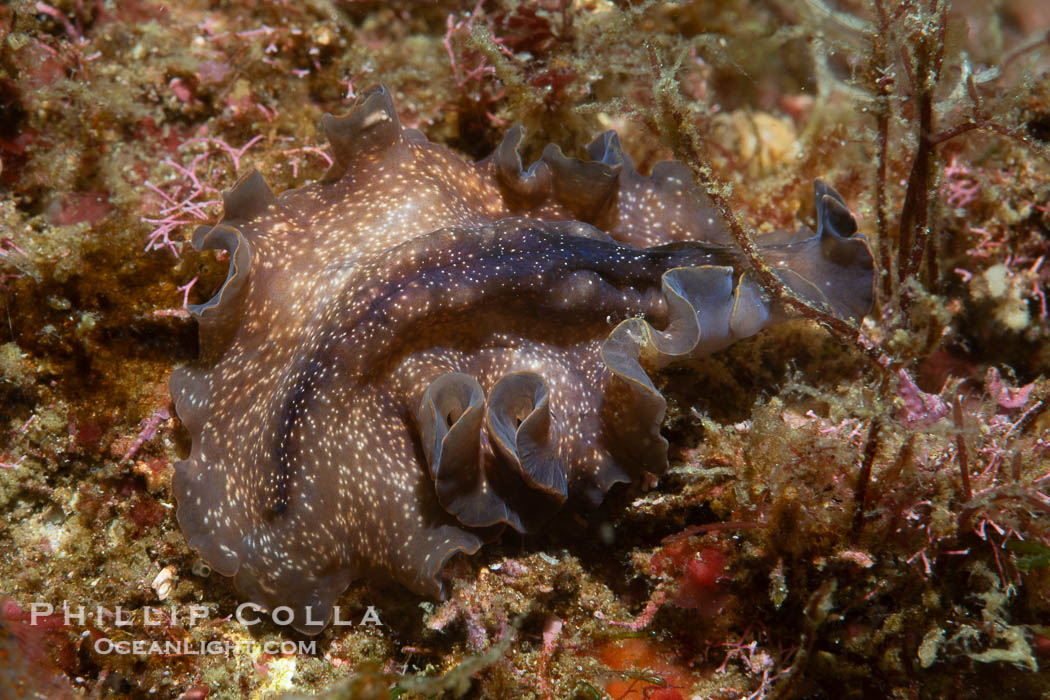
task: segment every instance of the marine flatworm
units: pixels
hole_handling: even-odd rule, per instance
[[[491,156],[473,164],[400,124],[390,94],[382,87],[370,91],[347,117],[322,119],[335,163],[321,180],[277,197],[253,171],[225,195],[222,221],[194,232],[193,247],[229,251],[228,279],[213,299],[190,308],[200,327],[200,359],[174,372],[170,385],[177,411],[193,440],[189,457],[175,466],[178,521],[191,547],[258,605],[293,607],[296,628],[311,633],[323,630],[337,596],[358,576],[390,578],[422,594],[440,595],[439,573],[451,554],[477,551],[486,527],[502,525],[531,532],[568,502],[597,505],[612,485],[666,469],[668,444],[659,432],[666,405],[647,373],[675,361],[715,352],[788,316],[763,290],[711,204],[679,162],[659,162],[648,176],[639,175],[610,130],[588,147],[589,159],[568,158],[553,144],[526,170],[517,151],[525,132],[516,126]],[[767,236],[761,252],[791,289],[842,318],[860,319],[872,306],[873,258],[841,196],[821,181],[816,182],[817,228]]]

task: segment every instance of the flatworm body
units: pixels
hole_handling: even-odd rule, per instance
[[[336,597],[358,576],[390,578],[420,593],[440,595],[439,573],[451,554],[477,551],[490,525],[532,532],[567,503],[598,504],[612,485],[666,470],[668,444],[659,432],[666,405],[647,374],[669,363],[719,350],[787,316],[759,285],[710,202],[679,163],[658,163],[648,177],[638,174],[610,131],[590,145],[588,160],[569,158],[552,145],[526,170],[519,157],[520,127],[511,130],[493,156],[473,164],[400,124],[388,91],[377,87],[348,116],[323,120],[335,163],[322,180],[277,197],[254,171],[225,195],[222,221],[194,232],[196,249],[225,249],[231,258],[227,280],[214,298],[190,309],[200,324],[200,360],[175,371],[170,382],[176,409],[193,439],[190,456],[177,464],[174,485],[180,525],[191,547],[258,605],[293,607],[296,628],[313,634],[324,628]],[[762,252],[793,291],[843,318],[860,319],[872,306],[873,258],[840,195],[819,180],[816,187],[818,229],[776,234]]]

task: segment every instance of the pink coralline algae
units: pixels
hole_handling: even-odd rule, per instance
[[[190,457],[175,466],[178,519],[190,545],[219,573],[234,577],[244,596],[268,608],[284,604],[296,610],[294,627],[311,634],[324,628],[338,595],[358,576],[390,578],[422,594],[441,595],[439,574],[451,554],[476,551],[492,525],[533,532],[567,503],[597,505],[612,485],[666,470],[668,445],[659,430],[667,406],[648,374],[672,362],[712,353],[789,316],[783,305],[769,296],[730,239],[723,221],[681,163],[659,162],[647,177],[637,172],[610,131],[588,146],[589,159],[570,158],[550,144],[539,161],[524,169],[517,149],[525,133],[515,126],[491,156],[472,164],[413,129],[402,128],[387,89],[376,88],[347,117],[323,119],[334,163],[321,181],[275,196],[256,171],[244,176],[225,197],[222,221],[195,231],[193,247],[228,251],[228,279],[212,300],[189,308],[200,327],[200,359],[172,374],[176,410],[192,438]],[[858,319],[870,310],[874,275],[871,254],[840,194],[819,180],[816,184],[817,228],[769,234],[762,242],[764,258],[793,293],[843,319]]]

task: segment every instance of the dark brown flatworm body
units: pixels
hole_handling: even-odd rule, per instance
[[[567,157],[554,145],[526,170],[517,151],[524,131],[513,128],[493,155],[475,164],[401,126],[388,91],[377,87],[348,116],[323,120],[335,163],[322,180],[276,197],[254,171],[225,196],[222,221],[194,232],[196,249],[224,249],[231,255],[227,280],[214,299],[190,309],[200,324],[201,359],[174,372],[170,383],[178,414],[193,438],[190,456],[176,465],[177,518],[190,544],[217,572],[233,577],[247,598],[268,608],[290,606],[298,629],[315,634],[325,626],[337,596],[358,576],[391,578],[420,593],[440,595],[439,573],[451,554],[477,551],[484,528],[503,525],[532,532],[567,503],[598,504],[613,484],[667,469],[667,443],[659,432],[666,405],[647,374],[671,362],[715,352],[787,316],[766,294],[726,234],[724,224],[680,163],[659,163],[648,177],[638,174],[610,131],[590,145],[588,161]],[[860,319],[872,306],[873,256],[839,194],[817,181],[817,229],[781,235],[762,252],[796,293],[844,318]]]

